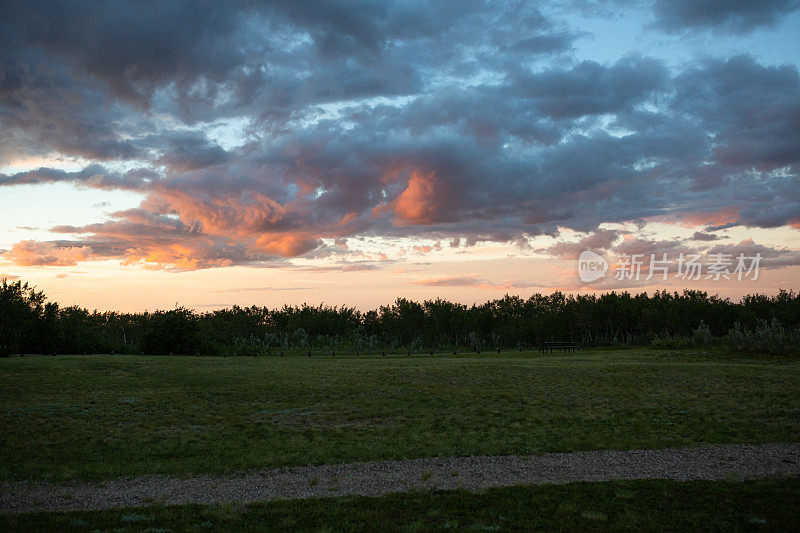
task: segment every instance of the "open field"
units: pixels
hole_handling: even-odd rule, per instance
[[[792,530],[800,518],[800,478],[780,480],[764,480],[741,482],[713,482],[635,481],[501,488],[478,494],[461,491],[441,492],[415,492],[375,498],[355,497],[281,501],[247,505],[213,505],[157,506],[99,511],[0,515],[0,529],[94,531],[100,530],[151,531],[255,530],[296,531],[323,530],[453,530],[486,531],[532,529],[563,530],[672,530]]]
[[[582,352],[569,356],[522,353],[438,357],[358,358],[218,358],[109,356],[0,358],[0,480],[92,480],[160,473],[176,475],[231,472],[264,467],[435,456],[518,454],[597,449],[652,449],[707,443],[800,442],[800,362],[790,358],[741,359],[732,355],[646,351]]]

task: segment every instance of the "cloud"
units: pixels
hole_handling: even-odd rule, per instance
[[[723,237],[710,233],[700,232],[698,231],[693,234],[692,239],[696,241],[702,241],[706,242],[719,240]]]
[[[265,252],[283,257],[295,257],[303,254],[318,247],[321,243],[320,239],[309,237],[304,237],[300,235],[288,234],[289,235],[269,236],[262,236],[256,242],[256,247],[265,251]]]
[[[341,263],[333,265],[307,266],[301,267],[290,267],[293,271],[310,272],[354,272],[380,270],[381,266],[367,262],[341,262]]]
[[[0,187],[18,185],[35,185],[47,183],[72,183],[92,188],[110,190],[136,190],[146,188],[151,180],[158,179],[158,175],[147,169],[137,169],[123,173],[109,172],[101,165],[95,164],[86,167],[80,171],[70,172],[57,169],[45,168],[8,175],[0,174]]]
[[[410,282],[412,284],[437,287],[473,287],[482,289],[501,290],[505,290],[509,291],[527,288],[544,287],[544,285],[517,280],[506,280],[499,282],[492,282],[474,275],[472,276],[459,276],[432,278],[415,280]]]
[[[314,287],[274,287],[269,286],[265,287],[245,287],[239,288],[221,289],[212,292],[221,292],[225,293],[232,292],[262,292],[285,291],[308,290],[312,290]]]
[[[27,240],[16,243],[11,250],[4,254],[4,258],[22,266],[73,266],[80,262],[89,260],[91,256],[91,249],[87,246],[75,246],[56,243]]]
[[[576,242],[560,241],[545,250],[548,254],[565,259],[572,259],[577,260],[580,254],[587,249],[595,252],[609,249],[616,240],[621,236],[621,232],[617,230],[598,230]]]
[[[666,68],[657,60],[635,56],[629,56],[618,61],[608,68],[594,61],[584,61],[569,69],[553,69],[538,73],[521,72],[515,88],[521,96],[528,98],[547,115],[556,119],[580,117],[585,115],[618,112],[646,99],[650,95],[662,89],[668,77]]]
[[[433,172],[425,173],[418,171],[412,171],[406,187],[394,202],[393,209],[395,215],[400,224],[431,224],[444,214],[443,204],[447,201],[449,195],[446,188]]]
[[[770,65],[746,55],[703,59],[672,67],[660,59],[633,53],[607,61],[580,60],[574,48],[582,33],[570,27],[570,20],[528,4],[449,1],[432,3],[325,1],[310,10],[294,2],[167,4],[111,0],[100,9],[87,3],[15,2],[0,22],[4,43],[0,55],[0,157],[67,155],[88,161],[84,169],[70,172],[50,167],[0,175],[0,187],[67,182],[85,188],[134,192],[142,197],[139,207],[110,213],[100,223],[52,227],[65,241],[18,244],[8,257],[17,262],[50,260],[52,264],[108,259],[172,270],[286,263],[287,258],[331,256],[335,248],[323,243],[361,236],[415,239],[419,243],[449,240],[453,248],[485,242],[513,243],[527,251],[534,236],[579,232],[579,242],[559,240],[547,253],[569,259],[586,248],[605,250],[646,243],[618,242],[622,232],[600,229],[603,223],[662,221],[698,227],[695,241],[712,242],[711,231],[733,225],[766,228],[800,225],[800,195],[797,184],[800,161],[800,78],[795,64]],[[770,24],[796,7],[796,2],[769,1],[758,12],[738,1],[710,11],[708,2],[654,3],[657,24],[664,29],[711,27],[740,32]],[[656,246],[683,246],[662,239]]]
[[[159,141],[164,145],[163,154],[156,160],[159,163],[184,172],[222,164],[231,159],[231,154],[216,143],[209,141],[205,135],[195,132],[169,135]]]
[[[800,6],[796,0],[762,0],[755,2],[744,0],[730,0],[721,2],[714,0],[657,0],[654,4],[654,11],[656,18],[655,25],[667,31],[678,32],[694,29],[710,28],[722,32],[745,33],[760,27],[773,25]]]
[[[730,255],[734,261],[741,255],[750,258],[755,257],[758,253],[762,258],[760,265],[766,268],[780,268],[790,266],[796,266],[800,265],[800,252],[784,248],[778,248],[757,244],[751,239],[747,239],[735,244],[721,244],[713,247],[706,252],[709,257],[718,254]]]
[[[716,137],[712,152],[722,170],[739,169],[771,171],[800,163],[800,152],[797,148],[800,141],[797,125],[800,120],[800,110],[796,104],[800,94],[800,76],[795,65],[762,66],[749,56],[743,55],[723,60],[708,60],[698,67],[690,68],[676,78],[675,110],[689,113],[698,118],[708,131],[714,132]]]
[[[72,226],[57,226],[50,229],[57,233],[83,236],[81,240],[59,241],[59,246],[86,247],[90,252],[86,258],[95,260],[118,259],[126,264],[140,264],[148,268],[160,268],[179,271],[247,264],[262,265],[275,263],[277,259],[259,250],[253,237],[246,239],[235,239],[222,233],[210,234],[202,232],[197,224],[187,225],[170,213],[157,213],[139,208],[111,213],[112,220],[78,227]],[[48,247],[54,244],[45,242],[36,244]],[[19,259],[12,254],[10,258],[13,262]]]
[[[575,39],[577,35],[567,32],[558,32],[560,33],[542,34],[522,39],[514,43],[511,47],[512,50],[522,52],[529,54],[541,54],[561,52],[568,50]]]
[[[114,0],[104,3],[102,10],[87,2],[51,2],[34,0],[11,4],[5,14],[11,45],[23,50],[40,50],[48,56],[58,58],[103,81],[118,95],[137,101],[147,98],[161,84],[177,81],[179,90],[188,91],[201,75],[211,81],[220,81],[243,61],[243,49],[247,47],[240,29],[247,13],[238,9],[228,9],[213,1],[202,1],[198,3],[176,2],[167,4]],[[19,51],[12,48],[8,55]]]

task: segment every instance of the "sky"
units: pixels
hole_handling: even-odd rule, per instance
[[[800,3],[796,0],[700,0],[516,2],[451,1],[189,2],[0,0],[0,278],[28,280],[61,304],[133,312],[181,305],[203,311],[236,305],[330,304],[370,309],[402,297],[420,300],[440,297],[471,304],[512,294],[699,289],[733,299],[756,292],[800,289]],[[588,281],[577,259],[588,249],[603,261],[604,275]],[[689,259],[702,264],[700,277],[686,276]]]

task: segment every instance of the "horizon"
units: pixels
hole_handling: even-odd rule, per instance
[[[609,295],[628,295],[632,297],[643,295],[652,298],[658,293],[667,292],[670,296],[674,295],[679,297],[691,292],[701,292],[711,299],[716,298],[736,305],[741,304],[748,298],[761,297],[773,299],[785,294],[792,296],[798,293],[793,289],[779,289],[773,293],[755,291],[737,298],[724,296],[717,293],[688,288],[671,290],[665,289],[646,290],[610,289],[605,291],[583,292],[565,292],[557,290],[549,292],[534,292],[524,295],[506,293],[482,300],[478,300],[468,303],[457,300],[452,300],[439,296],[417,299],[399,296],[383,303],[370,307],[361,307],[344,303],[309,302],[295,303],[284,302],[273,305],[260,304],[256,302],[249,304],[235,304],[215,306],[207,308],[190,307],[177,302],[171,307],[134,310],[123,310],[111,308],[100,309],[87,307],[76,304],[66,304],[48,296],[45,290],[22,279],[13,279],[0,277],[0,284],[20,283],[23,288],[27,285],[29,289],[43,292],[46,302],[55,303],[61,308],[76,306],[93,313],[104,313],[133,314],[185,309],[197,314],[209,313],[228,310],[237,307],[242,309],[255,307],[260,309],[279,310],[285,306],[297,308],[308,307],[315,308],[324,307],[344,309],[352,309],[359,313],[364,314],[370,311],[379,311],[383,307],[391,307],[401,300],[423,304],[427,302],[440,300],[446,302],[465,306],[466,308],[477,307],[509,298],[518,298],[524,301],[537,297],[549,297],[559,293],[567,300],[584,296],[598,298]]]
[[[673,291],[700,290],[736,301],[748,294],[800,289],[800,22],[800,3],[784,0],[720,5],[704,2],[544,2],[536,6],[513,3],[328,2],[311,11],[295,4],[138,4],[120,0],[98,7],[91,4],[11,3],[0,27],[0,276],[30,282],[59,304],[125,312],[183,307],[201,311],[238,306],[333,305],[369,310],[403,297],[418,301],[440,298],[470,305],[511,295]],[[579,259],[587,251],[605,266],[599,277],[583,276]],[[685,271],[691,256],[702,265],[696,278]]]

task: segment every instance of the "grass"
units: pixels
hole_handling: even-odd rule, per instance
[[[260,467],[412,457],[516,453],[530,456],[547,451],[602,449],[659,448],[706,443],[800,441],[800,363],[794,358],[743,359],[725,354],[644,351],[586,352],[570,355],[519,354],[394,358],[222,358],[111,356],[67,356],[0,359],[0,479],[90,480],[149,474],[219,473]]]
[[[191,505],[102,511],[0,515],[0,530],[124,531],[231,531],[388,530],[392,531],[449,530],[484,531],[544,529],[549,530],[762,530],[793,530],[800,519],[800,478],[781,480],[763,480],[738,483],[714,482],[635,481],[499,488],[476,494],[461,491],[399,494],[378,498],[355,497],[281,501],[249,505]]]

